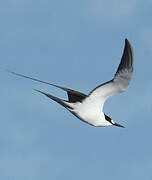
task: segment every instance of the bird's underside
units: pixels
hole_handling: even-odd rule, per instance
[[[113,125],[121,127],[124,127],[112,121],[112,119],[102,112],[104,104],[105,101],[111,96],[121,92],[125,91],[128,86],[132,76],[133,72],[133,55],[131,46],[128,40],[126,38],[125,43],[125,45],[123,55],[121,59],[121,61],[115,75],[113,79],[107,82],[100,85],[94,89],[87,95],[77,91],[67,88],[50,83],[33,78],[18,73],[12,72],[10,72],[16,75],[36,81],[50,85],[61,89],[67,92],[68,98],[68,100],[64,100],[39,90],[34,89],[60,104],[70,111],[73,114],[83,121],[91,125],[96,126],[108,126]]]

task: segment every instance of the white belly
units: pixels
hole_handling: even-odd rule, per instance
[[[72,110],[73,112],[77,114],[80,119],[94,126],[108,126],[112,124],[106,120],[105,119],[104,113],[102,111],[102,105],[100,105],[96,102],[97,103],[92,103],[94,102],[90,100],[92,99],[87,98],[83,103],[79,103],[79,102],[74,105],[74,110]]]

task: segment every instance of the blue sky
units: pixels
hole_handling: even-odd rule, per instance
[[[151,21],[152,13],[152,3],[150,0],[144,1],[130,0],[126,1],[88,0],[13,0],[15,1],[6,0],[0,2],[0,79],[1,85],[0,92],[1,96],[0,107],[0,179],[7,180],[30,180],[53,179],[57,180],[64,179],[70,180],[85,179],[89,180],[96,179],[121,179],[126,180],[135,178],[139,180],[148,179],[152,179],[151,167],[152,161],[152,147],[151,143],[152,131],[151,111],[152,107],[151,97],[152,87],[151,82],[152,68],[152,25]],[[101,128],[95,128],[82,122],[64,109],[64,108],[38,93],[33,91],[33,87],[50,93],[63,98],[67,98],[65,93],[52,87],[15,76],[4,71],[6,69],[34,77],[87,93],[100,84],[112,78],[118,66],[123,51],[125,38],[128,38],[132,45],[134,50],[135,70],[133,78],[129,87],[125,93],[110,98],[105,104],[104,111],[117,122],[127,127],[124,129],[115,127]]]

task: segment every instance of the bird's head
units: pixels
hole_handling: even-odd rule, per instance
[[[118,127],[126,128],[125,127],[113,121],[110,117],[105,114],[104,113],[105,116],[105,118],[108,122],[112,123],[110,124]]]
[[[112,125],[119,127],[125,128],[125,127],[117,123],[112,120],[111,121]]]

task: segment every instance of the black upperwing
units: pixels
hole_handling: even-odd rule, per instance
[[[80,93],[76,91],[72,91],[74,90],[70,91],[67,91],[69,102],[73,103],[78,102],[82,102],[87,96],[87,95]]]

